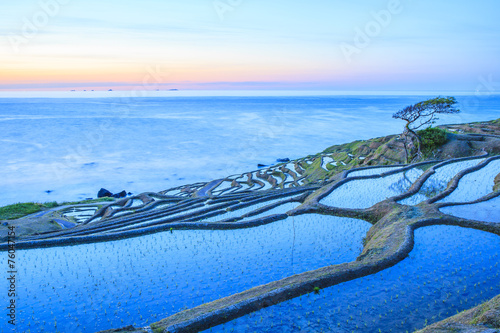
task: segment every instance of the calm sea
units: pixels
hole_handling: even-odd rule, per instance
[[[157,191],[184,184],[211,180],[256,169],[258,163],[271,164],[278,158],[295,158],[317,153],[332,145],[396,133],[402,131],[403,123],[390,117],[393,113],[405,106],[435,96],[431,95],[387,95],[371,96],[349,95],[243,96],[194,96],[130,97],[111,94],[107,97],[98,97],[82,98],[80,94],[67,98],[0,98],[0,205],[30,201],[67,201],[95,197],[101,187],[117,192],[123,190],[134,193]],[[485,96],[462,95],[457,97],[463,113],[440,118],[440,123],[455,123],[496,119],[500,117],[500,95]]]

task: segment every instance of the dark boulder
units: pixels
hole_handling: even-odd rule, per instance
[[[123,198],[127,196],[127,192],[124,190],[120,192],[112,195],[111,196],[115,198]]]
[[[290,159],[288,158],[279,158],[278,157],[277,162],[282,163],[286,162],[290,162]]]
[[[111,197],[113,194],[109,191],[103,188],[101,188],[98,192],[97,196],[98,198],[107,197]]]
[[[268,165],[260,164],[261,163],[257,164],[257,167],[260,168],[266,167]]]

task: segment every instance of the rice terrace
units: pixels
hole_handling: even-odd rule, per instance
[[[16,230],[16,255],[23,264],[18,269],[19,296],[17,329],[24,332],[316,332],[438,332],[497,332],[500,325],[500,257],[500,119],[487,122],[436,126],[431,130],[445,138],[438,143],[422,140],[421,147],[415,139],[394,135],[329,147],[321,153],[208,182],[186,185],[159,192],[148,192],[119,199],[105,199],[35,208],[36,212],[23,217],[5,215],[9,206],[2,208],[1,250],[6,252],[9,227]]]

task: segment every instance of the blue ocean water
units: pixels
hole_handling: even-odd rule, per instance
[[[363,96],[357,95],[300,95],[292,96],[203,96],[143,97],[55,98],[0,98],[0,175],[0,205],[29,201],[68,201],[94,197],[102,186],[114,192],[124,190],[135,193],[163,190],[183,184],[211,180],[256,169],[258,163],[269,164],[280,158],[287,157],[292,159],[319,152],[332,145],[359,139],[365,139],[401,132],[402,122],[391,118],[392,114],[404,106],[434,96],[404,95]],[[500,97],[496,95],[486,96],[456,96],[463,113],[441,118],[440,123],[455,123],[496,119],[500,116]]]

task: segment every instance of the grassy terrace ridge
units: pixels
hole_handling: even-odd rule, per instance
[[[98,199],[92,199],[79,201],[58,203],[56,201],[41,203],[32,202],[22,203],[18,203],[4,206],[0,207],[0,220],[11,220],[16,219],[32,214],[54,208],[70,205],[75,205],[97,203],[108,202],[116,200],[112,198],[100,198]]]
[[[74,222],[71,218],[66,218],[58,211],[58,207],[76,207],[95,204],[97,208],[115,201],[115,198],[103,198],[59,203],[55,202],[38,203],[34,202],[20,203],[0,207],[0,243],[5,242],[7,238],[8,226],[15,226],[16,230],[16,239],[21,239],[26,236],[35,234],[59,231],[61,227],[56,221],[56,219]],[[48,212],[39,217],[37,213]]]
[[[0,207],[0,220],[10,220],[20,218],[30,214],[36,213],[41,211],[59,206],[58,202],[50,202],[42,203],[29,202],[25,203],[18,203]]]

